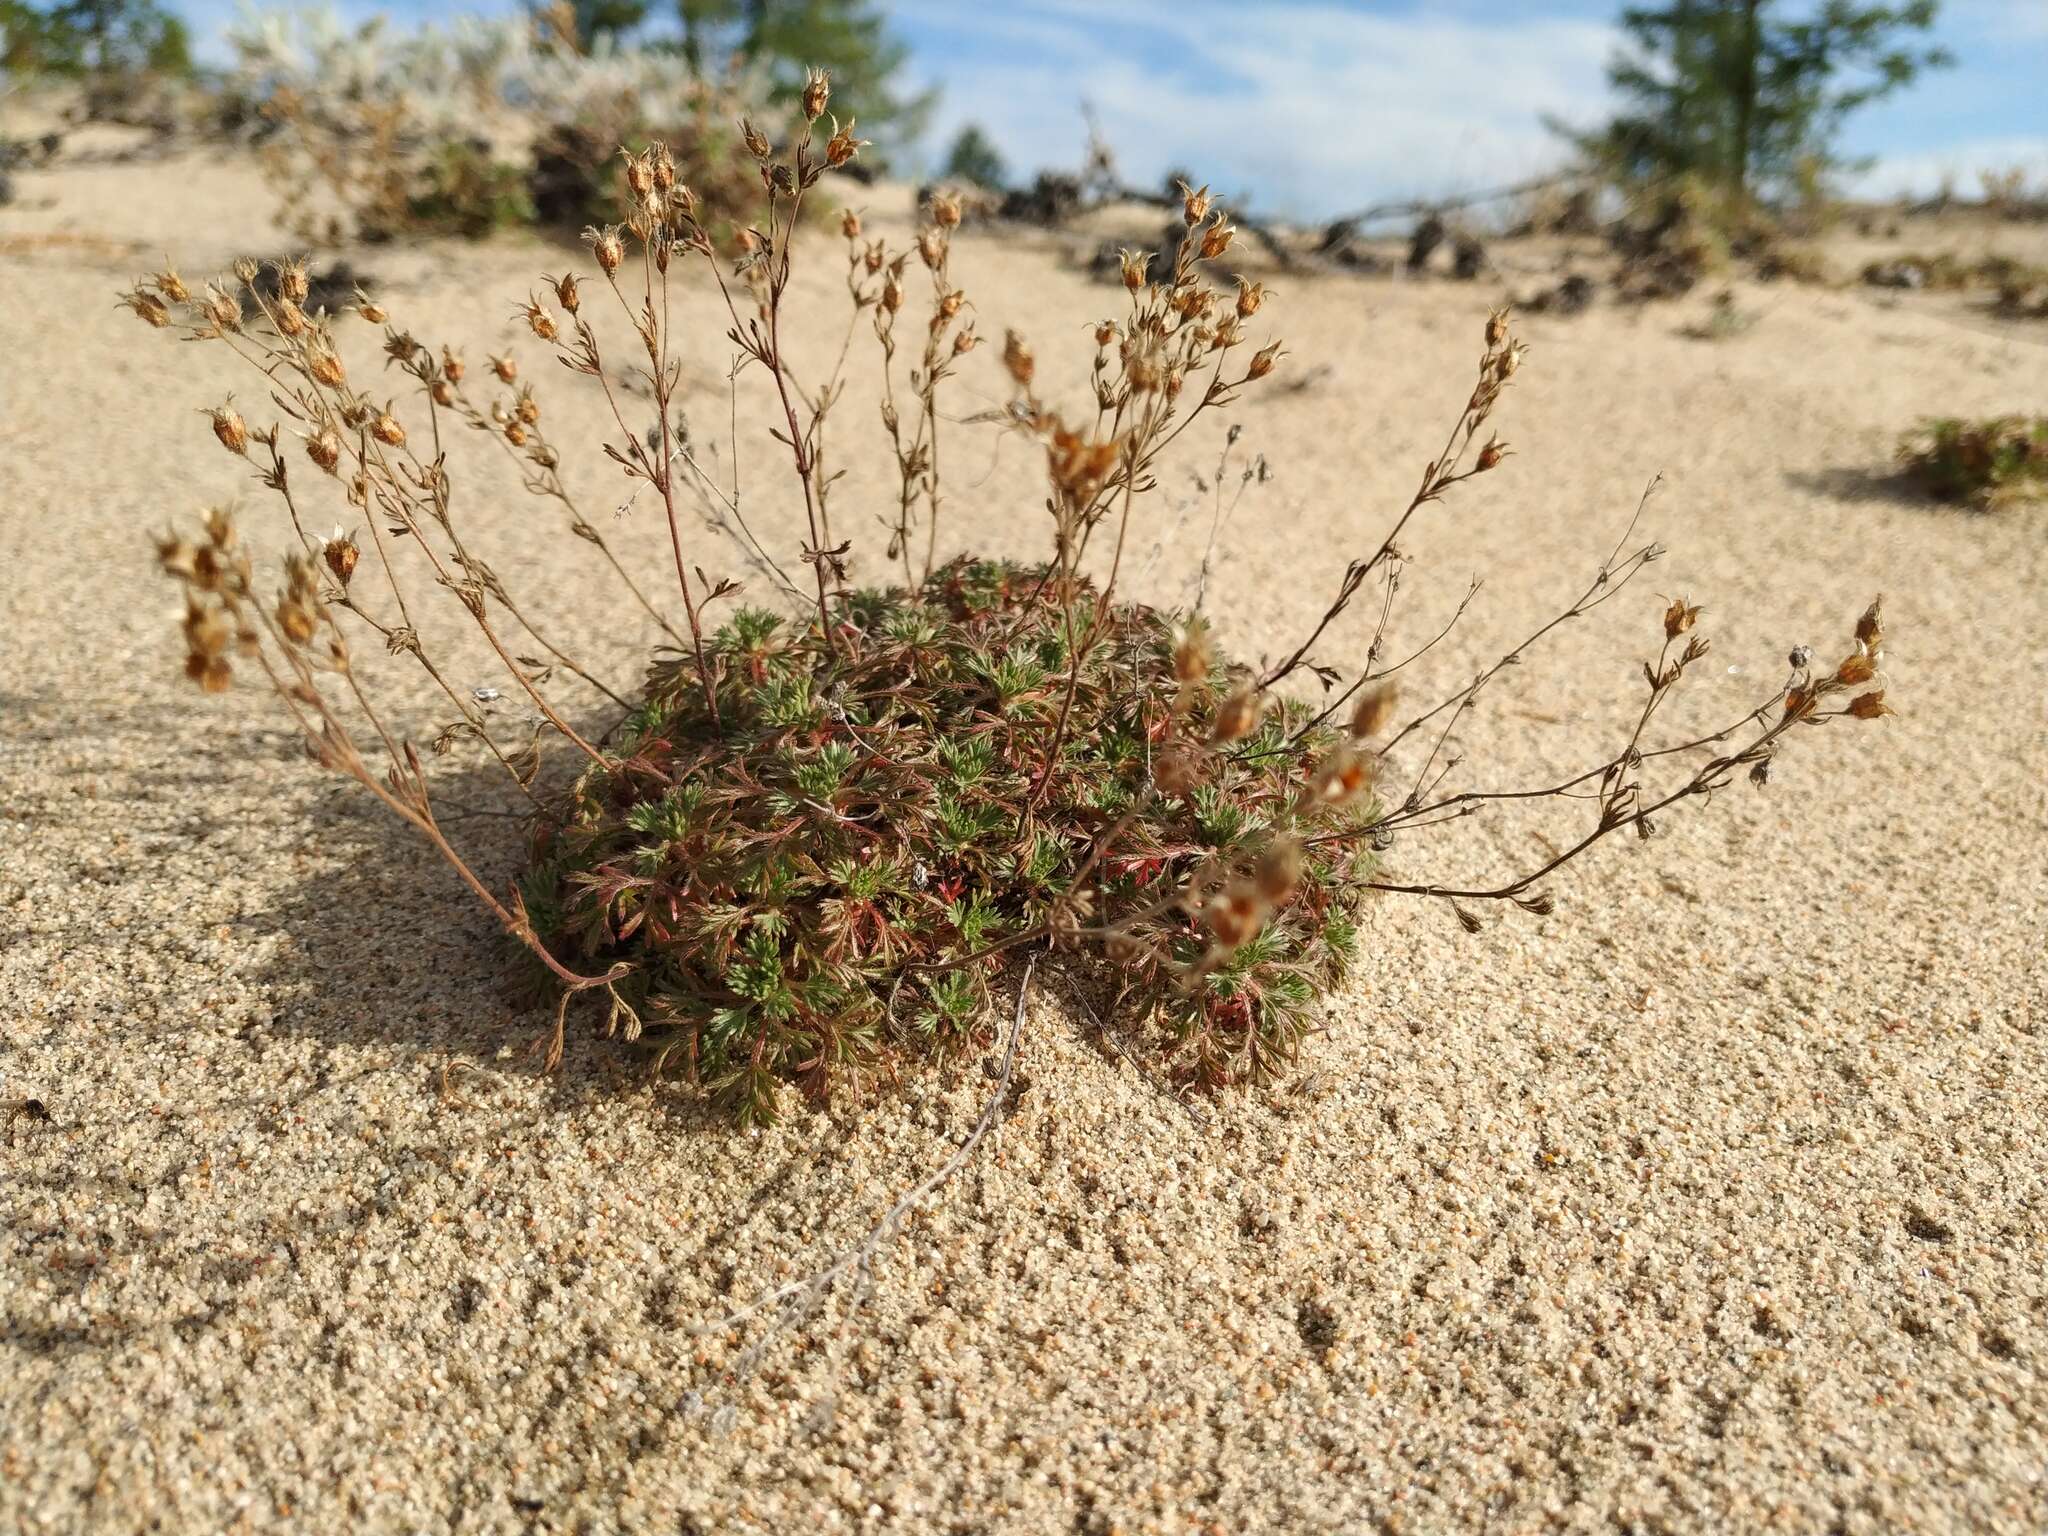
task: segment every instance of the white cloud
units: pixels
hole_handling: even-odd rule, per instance
[[[942,145],[963,122],[981,122],[1022,170],[1079,163],[1082,99],[1092,103],[1129,180],[1148,183],[1177,164],[1267,211],[1324,214],[1405,193],[1437,193],[1519,179],[1560,162],[1563,148],[1541,125],[1546,113],[1581,121],[1598,118],[1605,98],[1604,68],[1616,39],[1612,27],[1587,21],[1531,18],[1485,22],[1446,13],[1368,14],[1313,0],[1285,0],[1255,8],[1206,0],[1125,5],[1110,12],[1077,0],[1039,0],[989,14],[956,59],[918,61],[945,88],[932,141]],[[949,0],[910,0],[898,12],[937,29],[958,28],[960,13]]]

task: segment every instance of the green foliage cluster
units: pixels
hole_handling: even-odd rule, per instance
[[[189,32],[184,21],[156,0],[0,0],[0,69],[10,73],[79,76],[147,73],[180,77],[192,74]]]
[[[1909,476],[1932,495],[1989,509],[2048,495],[2048,418],[2013,415],[1979,420],[1940,417],[1923,423],[1901,441],[1900,458]]]
[[[1369,795],[1338,802],[1308,793],[1303,752],[1280,750],[1297,733],[1310,758],[1337,739],[1294,704],[1277,704],[1250,734],[1221,747],[1205,744],[1217,709],[1247,674],[1220,664],[1196,682],[1176,677],[1175,638],[1162,614],[1122,602],[1080,667],[1059,762],[1044,762],[1069,680],[1067,636],[1094,603],[1084,583],[1060,606],[1056,571],[964,560],[941,569],[917,591],[851,592],[843,614],[864,640],[835,652],[771,613],[741,609],[717,634],[719,720],[714,728],[695,670],[683,656],[653,668],[644,700],[617,742],[617,768],[587,770],[560,811],[541,822],[522,900],[538,934],[569,965],[633,965],[617,992],[663,1063],[703,1086],[743,1121],[772,1116],[784,1081],[816,1100],[882,1066],[895,1048],[937,1054],[967,1043],[988,1018],[988,979],[1028,943],[1063,943],[1113,969],[1122,1010],[1190,1083],[1260,1082],[1295,1055],[1313,997],[1341,973],[1356,943],[1355,910],[1375,855],[1356,832],[1375,818]],[[1301,866],[1259,930],[1233,951],[1213,947],[1183,895],[1245,878],[1277,834],[1300,841]],[[1158,767],[1167,753],[1195,754],[1201,770],[1182,778]]]
[[[1831,147],[1846,116],[1910,83],[1923,70],[1952,62],[1944,50],[1920,42],[1937,19],[1937,0],[1878,5],[1846,0],[1794,5],[1782,0],[1663,0],[1662,4],[1625,6],[1619,20],[1630,45],[1609,65],[1610,84],[1628,106],[1592,134],[1573,134],[1583,152],[1627,182],[1693,174],[1740,196],[1781,196],[1810,188],[1836,163]]]

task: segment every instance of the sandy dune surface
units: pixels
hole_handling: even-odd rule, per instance
[[[1459,730],[1460,784],[1489,788],[1586,766],[1626,733],[1665,600],[1690,595],[1715,650],[1669,727],[1727,719],[1781,682],[1791,645],[1836,650],[1873,594],[1886,594],[1895,720],[1795,739],[1766,792],[1730,794],[1571,867],[1548,919],[1511,913],[1468,937],[1439,903],[1372,907],[1363,966],[1297,1070],[1273,1089],[1186,1105],[1107,1041],[1066,977],[1042,971],[1023,1028],[1015,1106],[968,1167],[884,1248],[865,1294],[836,1293],[795,1329],[701,1330],[854,1239],[965,1135],[990,1087],[980,1060],[750,1135],[635,1077],[585,1019],[552,1077],[526,1056],[546,1017],[506,996],[507,943],[446,871],[354,790],[315,771],[263,696],[188,696],[149,533],[237,495],[252,538],[282,550],[275,510],[197,412],[226,393],[267,421],[263,383],[215,347],[179,345],[115,308],[115,290],[167,257],[192,276],[287,247],[251,165],[210,153],[23,171],[0,232],[0,1094],[48,1110],[10,1123],[0,1164],[0,1529],[31,1531],[2037,1531],[2048,1527],[2048,713],[2043,521],[1937,510],[1884,478],[1894,433],[1917,416],[2048,404],[2048,328],[2006,327],[1935,297],[1738,285],[1759,322],[1725,343],[1687,339],[1708,300],[1525,322],[1532,353],[1499,418],[1514,457],[1417,522],[1393,645],[1417,645],[1484,572],[1468,621],[1415,669],[1411,699],[1451,690],[1579,591],[1658,472],[1643,527],[1672,550],[1634,589],[1530,654]],[[1493,285],[1282,275],[1265,314],[1303,388],[1253,395],[1228,414],[1272,471],[1223,522],[1209,602],[1239,655],[1274,654],[1315,617],[1343,566],[1388,524],[1466,391]],[[601,403],[518,333],[513,301],[579,253],[514,239],[347,252],[422,340],[523,357],[588,506],[624,495],[597,449]],[[616,609],[599,568],[484,442],[451,444],[459,491],[507,582],[546,593],[558,634],[630,682],[650,638]],[[989,335],[1022,325],[1060,388],[1085,379],[1088,325],[1117,299],[1043,237],[964,235],[954,262]],[[966,423],[947,436],[948,542],[1022,555],[1047,536],[1028,445]],[[1185,602],[1209,537],[1221,426],[1192,432],[1146,526],[1137,591]],[[887,468],[874,439],[874,356],[856,336],[836,502],[878,575]],[[1485,816],[1392,852],[1415,875],[1524,866],[1567,820]],[[760,526],[790,541],[799,517],[753,380],[737,398],[743,476]],[[729,468],[727,347],[696,279],[678,294],[703,339],[687,373],[693,422]],[[837,240],[818,237],[797,306],[815,373],[846,324]],[[517,830],[457,761],[445,803],[494,878],[517,867]],[[441,718],[410,672],[365,662],[421,737]],[[658,524],[643,506],[614,521],[620,546],[658,572]],[[964,417],[1003,398],[991,348],[954,401]],[[875,190],[870,223],[902,237],[909,195]],[[339,327],[358,376],[379,368],[374,329]],[[1347,619],[1330,659],[1363,652],[1364,616]],[[483,658],[450,640],[457,675],[492,681]]]

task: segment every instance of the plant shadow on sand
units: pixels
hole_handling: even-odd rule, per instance
[[[1890,465],[1880,468],[1844,465],[1810,470],[1787,470],[1782,476],[1787,487],[1831,501],[1853,503],[1881,502],[1933,512],[1953,512],[1958,508],[1928,493],[1903,470]]]

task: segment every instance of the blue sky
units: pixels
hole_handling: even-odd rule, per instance
[[[1077,164],[1084,135],[1080,103],[1091,103],[1130,180],[1149,182],[1172,166],[1188,167],[1246,206],[1302,216],[1325,215],[1403,194],[1441,194],[1518,179],[1550,168],[1561,152],[1539,123],[1547,113],[1585,122],[1600,117],[1618,0],[936,0],[896,0],[886,6],[912,52],[911,74],[943,88],[930,140],[941,144],[965,121],[984,125],[1016,171]],[[2048,181],[2048,0],[1945,0],[1938,35],[1959,63],[1851,120],[1843,149],[1876,160],[1858,188],[1876,194],[1932,190],[1946,175],[1973,191],[1978,168],[2024,167],[2037,184]],[[171,0],[191,19],[204,47],[236,9],[232,0]],[[347,0],[338,9],[357,17],[384,11],[401,20],[444,18],[452,8],[416,0],[383,5]],[[514,8],[501,0],[467,8],[498,12]]]

